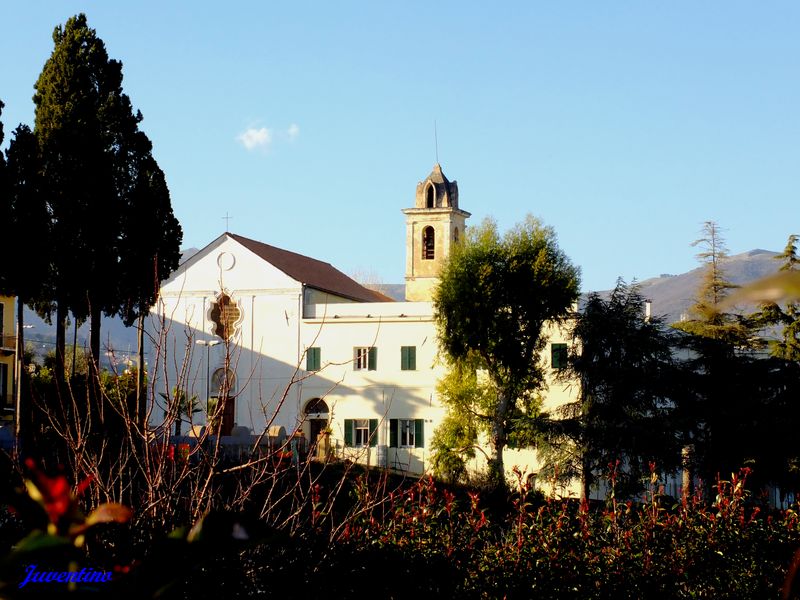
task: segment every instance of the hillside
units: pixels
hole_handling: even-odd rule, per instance
[[[640,282],[643,295],[652,301],[652,314],[665,317],[667,323],[678,321],[694,302],[696,292],[700,284],[704,267],[699,267],[686,273],[675,275],[665,275]],[[771,274],[778,270],[781,264],[775,257],[778,253],[760,249],[731,256],[722,263],[726,278],[735,284],[741,285]],[[747,310],[753,307],[741,306],[739,310]]]
[[[101,348],[106,357],[103,366],[109,366],[113,363],[118,364],[124,364],[130,358],[135,359],[137,351],[137,332],[135,327],[126,327],[120,318],[114,317],[103,317],[101,329]],[[32,345],[38,357],[42,357],[55,348],[55,327],[38,316],[34,310],[26,306],[24,310],[25,328],[24,336],[27,346]],[[88,347],[89,333],[89,325],[88,321],[78,328],[77,337],[77,346],[82,347]],[[74,323],[70,323],[66,336],[66,342],[68,346],[72,345],[75,338]],[[182,250],[181,261],[186,260],[198,251],[195,247]]]

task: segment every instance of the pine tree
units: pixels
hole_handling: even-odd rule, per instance
[[[673,327],[689,334],[720,343],[722,347],[732,349],[753,346],[752,333],[743,317],[726,311],[724,307],[724,301],[730,290],[737,287],[726,278],[723,263],[728,256],[726,246],[719,227],[714,221],[706,221],[703,226],[701,238],[693,242],[692,246],[701,246],[703,250],[696,255],[698,259],[705,264],[705,271],[694,303],[689,312],[690,319],[673,324]]]
[[[559,376],[564,383],[579,382],[578,400],[560,407],[558,418],[551,422],[551,431],[555,434],[541,448],[552,473],[556,472],[563,478],[582,477],[583,496],[587,497],[595,476],[619,459],[624,465],[618,483],[632,493],[638,492],[642,476],[653,462],[660,470],[669,471],[678,466],[679,446],[675,430],[668,425],[673,406],[676,370],[672,356],[672,338],[660,318],[645,316],[645,300],[638,287],[619,280],[608,298],[596,293],[590,294],[581,312],[576,316],[572,330],[573,342],[566,366]]]
[[[718,225],[709,221],[704,224],[702,237],[692,245],[702,245],[703,250],[697,256],[707,266],[694,304],[690,310],[689,319],[672,325],[684,333],[679,343],[689,350],[690,358],[686,361],[687,395],[680,398],[676,412],[684,436],[685,448],[692,460],[685,466],[693,472],[685,481],[698,476],[704,482],[706,496],[710,496],[711,488],[719,474],[725,475],[741,468],[753,454],[753,437],[750,431],[760,412],[757,371],[760,365],[748,351],[758,347],[760,343],[749,320],[727,310],[726,298],[735,285],[726,279],[723,264],[727,252]]]
[[[775,302],[764,302],[759,310],[750,317],[759,325],[764,327],[781,326],[781,339],[775,340],[770,343],[771,355],[777,358],[795,362],[800,361],[800,304],[795,297],[790,296],[783,307]],[[783,262],[780,268],[780,272],[788,273],[793,272],[800,272],[800,259],[797,254],[797,244],[799,237],[793,234],[789,236],[786,246],[781,254],[776,255],[775,259]]]

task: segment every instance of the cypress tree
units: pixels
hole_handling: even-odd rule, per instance
[[[52,272],[57,331],[57,361],[63,365],[64,325],[68,310],[78,319],[90,318],[92,363],[96,369],[100,355],[100,314],[122,314],[129,323],[153,304],[159,280],[177,266],[182,230],[173,215],[164,176],[152,155],[150,140],[138,129],[143,115],[133,111],[129,97],[122,90],[122,63],[109,58],[104,43],[89,26],[84,14],[79,14],[54,30],[54,49],[35,86],[36,122],[35,133],[41,149],[42,168],[51,215],[54,256]]]

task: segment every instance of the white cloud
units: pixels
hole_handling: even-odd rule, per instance
[[[292,141],[297,138],[300,132],[300,129],[298,125],[293,122],[288,128],[287,133],[289,140]]]
[[[250,128],[239,135],[236,139],[242,143],[247,150],[252,150],[261,147],[266,147],[272,142],[272,134],[270,130],[265,127],[260,128]]]

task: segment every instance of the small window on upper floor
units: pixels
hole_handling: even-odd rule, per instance
[[[428,226],[423,229],[422,238],[422,256],[423,260],[433,260],[435,257],[435,233],[433,227]]]
[[[359,371],[372,371],[377,370],[377,348],[373,347],[358,347],[354,349],[354,356],[353,369]]]
[[[459,242],[459,230],[457,226],[454,230],[453,239],[454,242],[457,243]]]
[[[563,369],[567,367],[567,359],[568,357],[567,344],[563,343],[551,343],[551,365],[553,369]]]
[[[416,346],[401,346],[401,370],[407,371],[408,370],[416,370]]]
[[[306,351],[306,371],[319,371],[321,367],[321,349],[318,347],[309,347]]]

